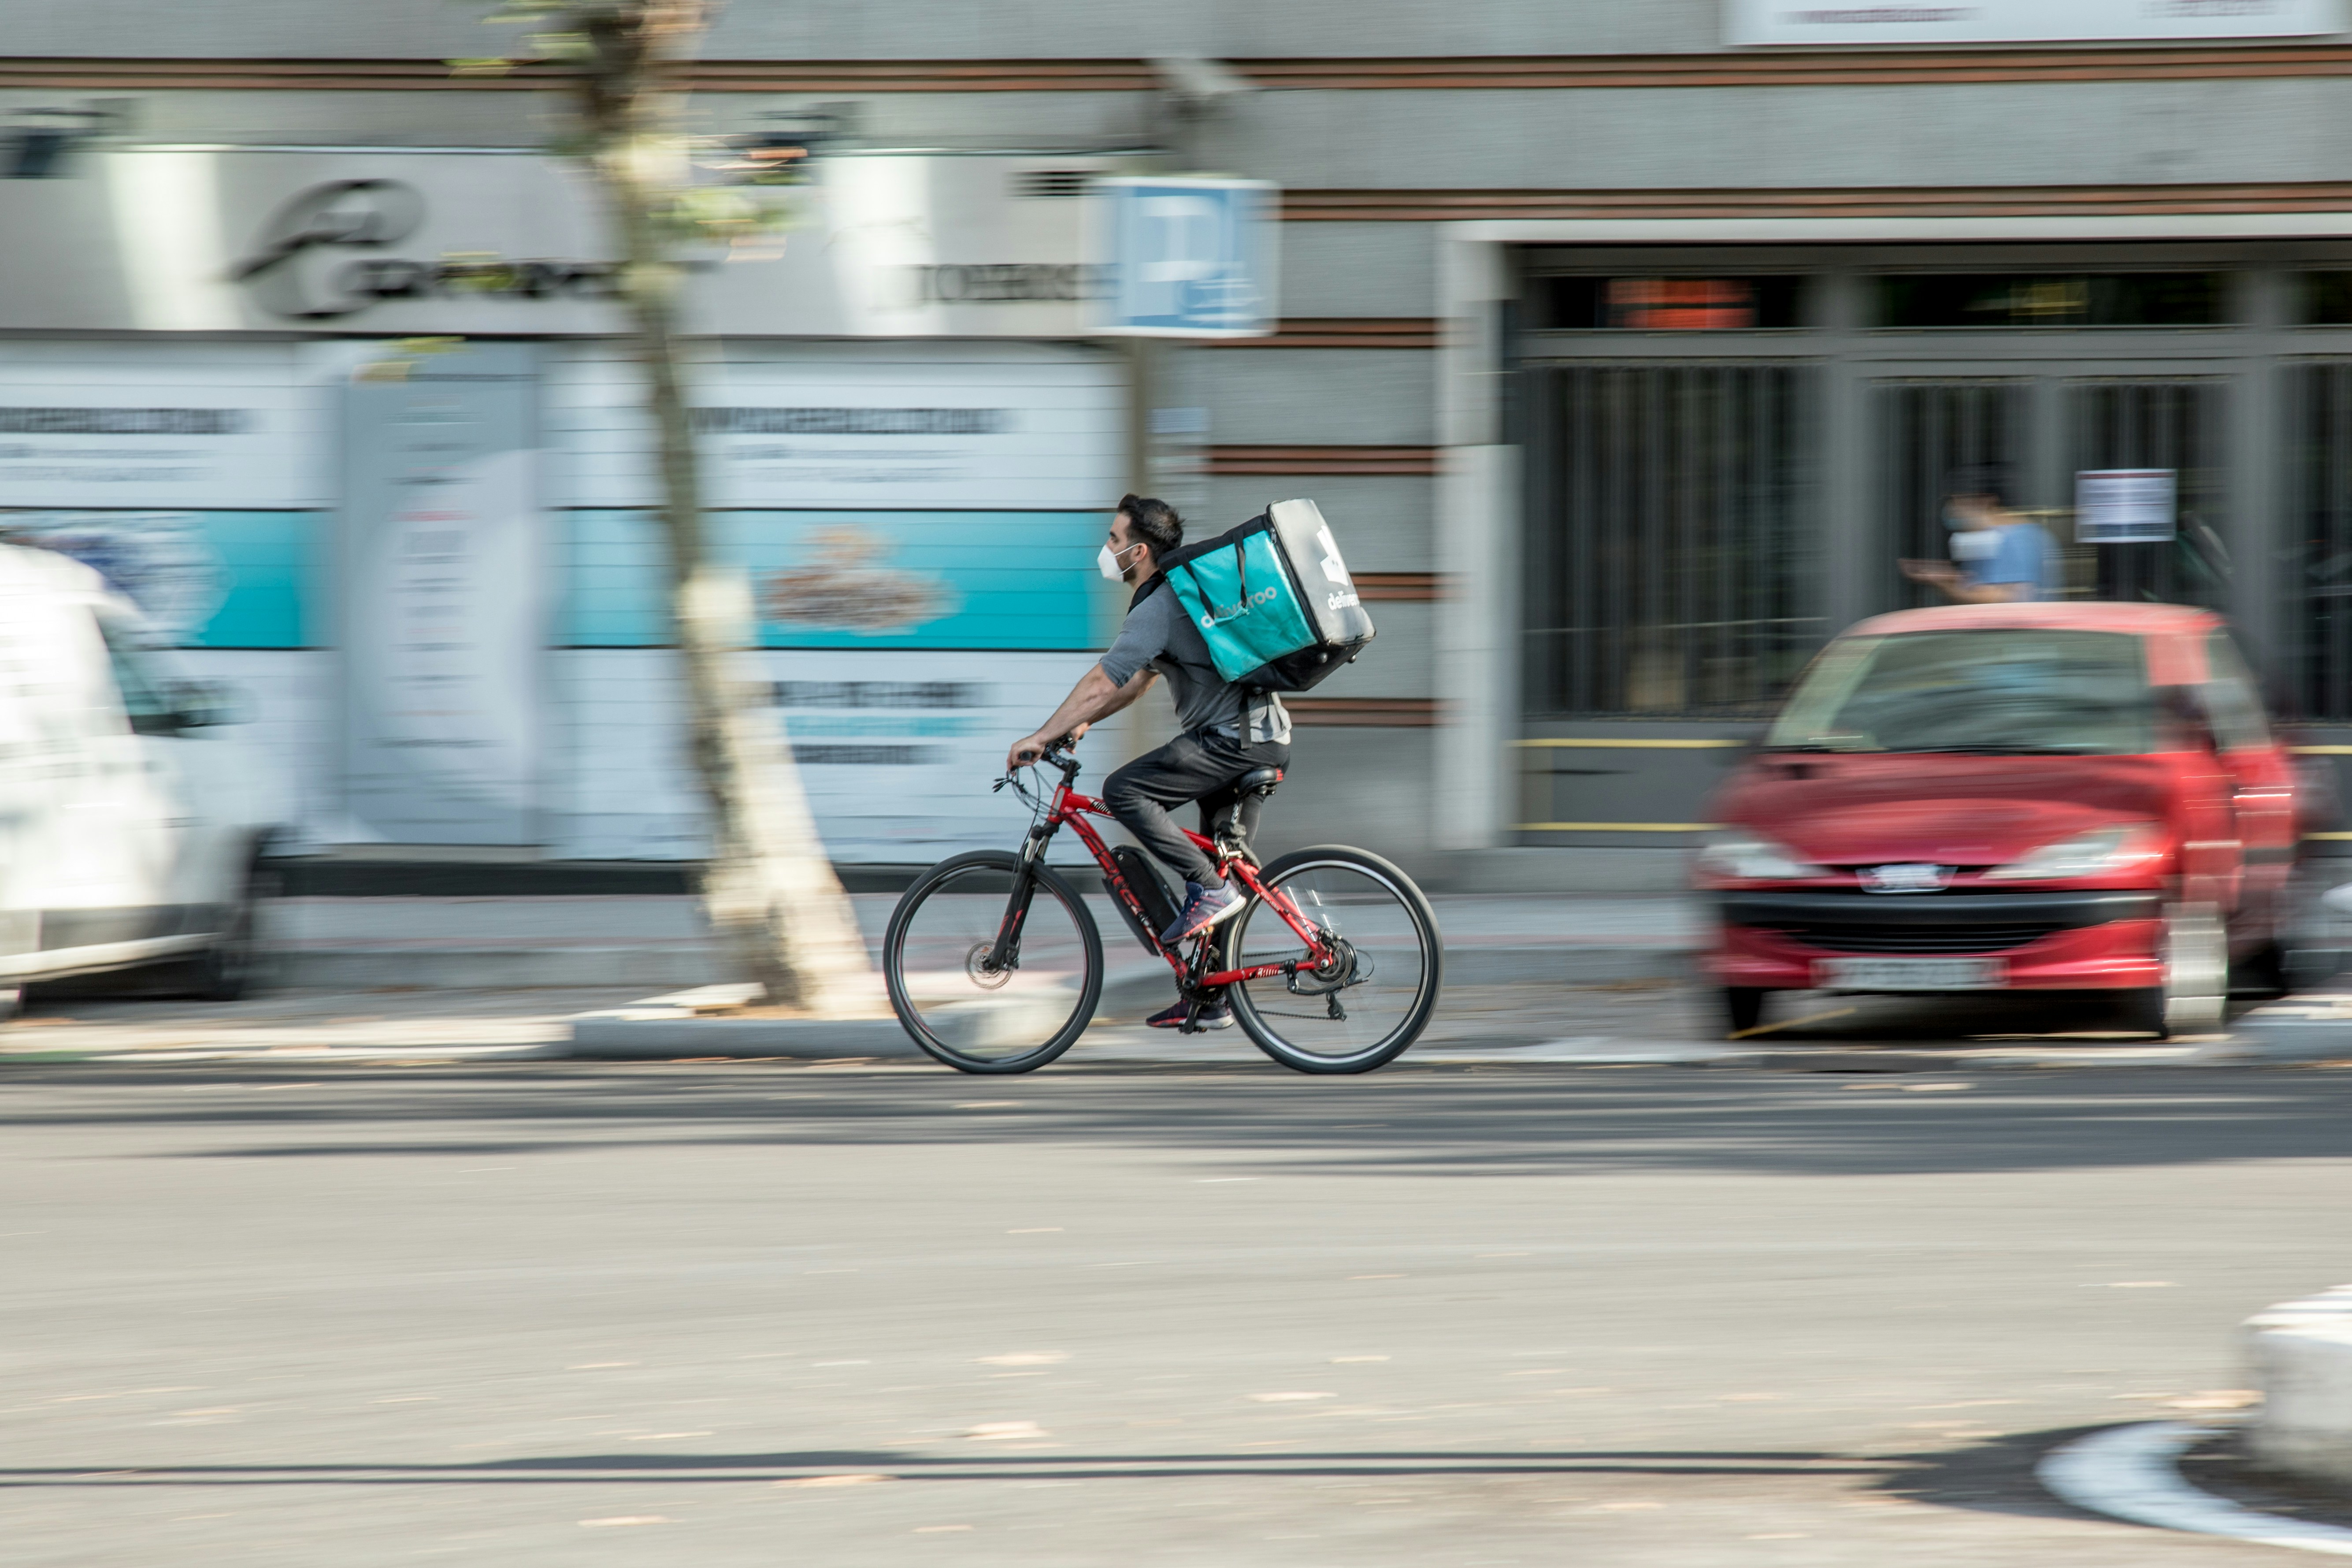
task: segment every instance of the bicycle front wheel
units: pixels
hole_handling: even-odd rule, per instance
[[[1423,894],[1402,870],[1377,856],[1340,846],[1301,849],[1272,862],[1259,876],[1267,890],[1286,893],[1304,918],[1320,929],[1339,957],[1331,970],[1238,983],[1228,988],[1232,1012],[1252,1040],[1274,1060],[1301,1072],[1332,1074],[1370,1071],[1396,1058],[1418,1037],[1434,1008],[1441,983],[1442,948],[1433,910]],[[1226,969],[1301,958],[1306,945],[1276,910],[1255,899],[1228,922],[1221,958]]]
[[[1031,889],[1010,963],[991,970],[986,962],[1012,907],[1011,893],[1022,868],[1018,856],[1002,851],[980,851],[952,858],[927,871],[903,896],[888,924],[884,945],[884,970],[892,1005],[903,1026],[924,1051],[945,1064],[971,1073],[1018,1073],[1045,1065],[1070,1048],[1093,1018],[1102,987],[1103,960],[1097,929],[1078,894],[1055,872],[1041,865],[1030,868]]]

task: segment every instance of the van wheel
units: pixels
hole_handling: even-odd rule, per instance
[[[170,980],[174,990],[201,1000],[230,1003],[246,997],[263,982],[265,963],[260,928],[263,910],[279,893],[280,875],[257,859],[249,866],[238,898],[213,944],[173,969]]]
[[[1737,1035],[1757,1027],[1761,1019],[1766,992],[1761,988],[1725,987],[1721,992],[1727,1035]]]
[[[2131,1028],[2162,1037],[2208,1032],[2221,1027],[2225,1016],[2230,970],[2226,929],[2210,905],[2179,905],[2168,911],[2161,946],[2166,981],[2162,986],[2123,994],[2122,1007]]]

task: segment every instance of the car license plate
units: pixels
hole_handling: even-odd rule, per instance
[[[1815,961],[1814,984],[1821,988],[1873,991],[1965,991],[2000,989],[2005,985],[2005,963],[1995,958],[1847,958]]]

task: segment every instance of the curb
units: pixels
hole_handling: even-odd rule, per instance
[[[2168,1530],[2335,1555],[2352,1555],[2352,1530],[2260,1512],[2195,1488],[2179,1476],[2175,1463],[2185,1449],[2227,1428],[2219,1423],[2158,1422],[2111,1427],[2077,1439],[2048,1454],[2036,1465],[2036,1478],[2053,1495],[2086,1511]]]

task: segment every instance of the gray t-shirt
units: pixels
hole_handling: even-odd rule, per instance
[[[1291,721],[1277,695],[1267,693],[1254,696],[1218,675],[1203,638],[1184,612],[1174,592],[1162,584],[1129,610],[1113,644],[1098,663],[1111,681],[1123,687],[1148,665],[1169,680],[1181,728],[1187,732],[1207,728],[1253,742],[1288,742]]]

